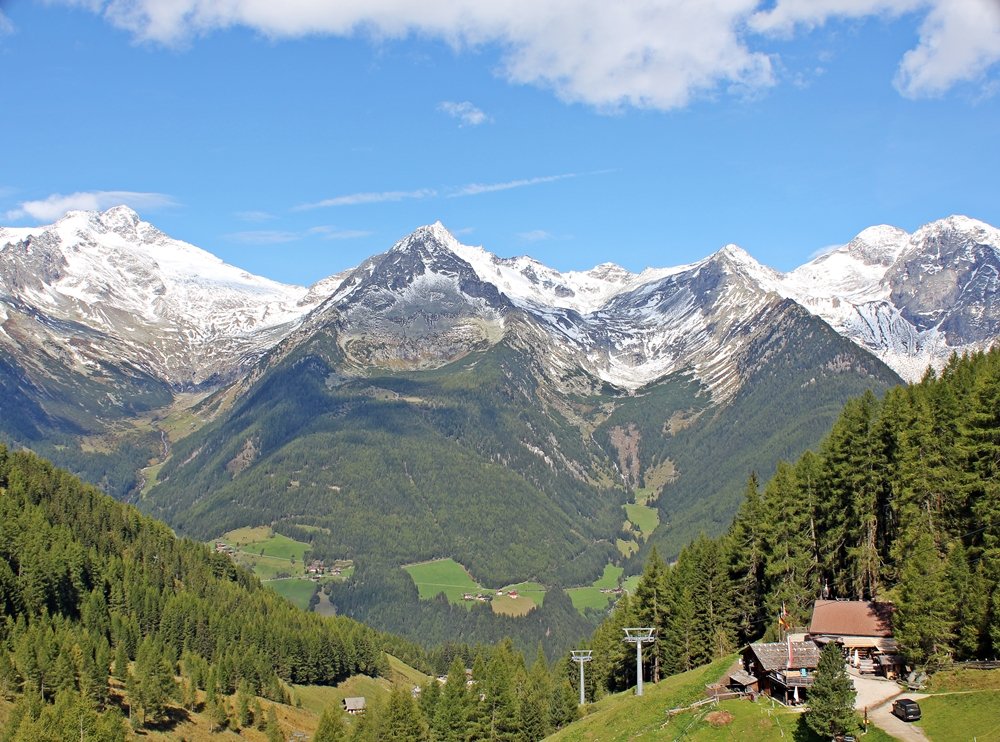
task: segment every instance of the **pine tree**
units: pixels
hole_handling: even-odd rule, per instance
[[[431,722],[431,729],[436,742],[464,742],[469,729],[472,700],[467,692],[465,668],[461,658],[456,656],[450,667],[445,685],[441,691]]]
[[[521,691],[518,698],[520,730],[526,740],[541,740],[551,732],[552,679],[541,647],[539,647],[536,659],[521,685]]]
[[[378,739],[382,742],[428,742],[430,738],[427,724],[410,693],[396,686],[392,692],[378,719]]]
[[[939,554],[931,535],[925,532],[919,536],[910,551],[902,569],[898,591],[897,609],[894,621],[894,634],[911,663],[917,664],[950,659],[954,637],[952,632],[954,601],[952,586],[948,579],[947,566]]]
[[[332,708],[326,708],[321,715],[317,729],[312,739],[312,742],[346,742],[348,735],[343,719],[343,715],[338,709]]]
[[[441,696],[442,692],[442,684],[438,681],[436,677],[430,677],[420,689],[418,703],[423,714],[430,722],[434,719]]]
[[[826,739],[856,731],[859,722],[853,708],[856,693],[846,672],[840,648],[831,641],[822,649],[814,682],[809,691],[809,709],[806,714],[806,724],[817,734]]]
[[[9,654],[5,651],[0,651],[0,699],[7,700],[11,700],[21,683],[21,679]]]
[[[769,593],[766,615],[775,617],[784,606],[793,622],[803,622],[819,592],[819,575],[813,553],[812,514],[799,486],[796,468],[780,461],[775,474],[765,487],[764,504],[768,526],[765,541],[766,564],[765,571]]]
[[[593,659],[588,668],[589,677],[593,679],[595,689],[619,692],[634,685],[636,675],[634,649],[623,641],[624,635],[623,628],[637,626],[630,597],[626,594],[618,601],[609,617],[595,630],[591,643]],[[675,671],[670,667],[666,667],[667,673]]]
[[[203,714],[207,716],[211,723],[214,732],[220,732],[226,729],[229,725],[230,720],[224,699],[217,695],[211,700],[206,702]]]
[[[754,471],[749,478],[744,491],[743,501],[730,529],[727,542],[728,566],[732,584],[734,623],[739,643],[744,644],[759,635],[762,623],[765,585],[764,580],[764,512],[759,490],[758,478]]]
[[[250,708],[251,702],[253,695],[246,679],[240,681],[236,698],[236,716],[239,726],[243,728],[247,728],[251,726],[253,720]]]
[[[268,706],[266,714],[265,734],[268,742],[284,742],[285,737],[281,730],[277,717],[275,706],[272,704]]]
[[[150,636],[143,641],[137,652],[135,664],[133,669],[138,691],[138,703],[143,709],[145,716],[155,721],[162,716],[167,701],[173,698],[176,691],[172,669],[164,656],[162,647]]]
[[[658,637],[664,635],[668,622],[667,570],[654,545],[645,564],[643,573],[635,590],[632,600],[632,606],[638,625],[654,628]],[[652,659],[651,678],[654,683],[660,680],[661,651],[662,641],[656,640],[649,649]]]
[[[551,725],[553,729],[559,729],[579,719],[578,688],[574,688],[568,679],[563,676],[554,682],[551,706]]]
[[[125,650],[125,642],[119,642],[115,647],[115,677],[123,682],[128,675],[128,654]]]
[[[520,656],[515,654],[509,639],[505,639],[494,650],[492,656],[486,665],[485,676],[478,686],[480,693],[484,696],[482,721],[484,728],[472,731],[482,738],[512,742],[518,739],[518,710],[517,699],[514,687],[514,676],[519,668],[516,664]]]

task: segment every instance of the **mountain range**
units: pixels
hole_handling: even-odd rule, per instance
[[[957,215],[909,232],[880,225],[789,273],[773,271],[733,244],[692,265],[631,272],[609,262],[586,272],[560,273],[528,257],[504,258],[458,242],[440,223],[419,228],[382,254],[307,288],[283,285],[228,266],[203,250],[164,235],[125,206],[102,212],[72,212],[50,227],[0,229],[0,435],[12,443],[34,448],[197,537],[209,538],[231,527],[264,523],[314,528],[316,551],[384,561],[386,568],[418,559],[452,555],[481,578],[499,583],[531,578],[555,585],[584,584],[610,561],[626,562],[655,544],[673,554],[694,534],[725,529],[750,471],[768,475],[778,458],[794,458],[824,435],[845,400],[869,388],[879,391],[944,365],[951,354],[986,348],[999,336],[1000,229]],[[624,516],[626,502],[653,509],[660,525],[650,534]]]

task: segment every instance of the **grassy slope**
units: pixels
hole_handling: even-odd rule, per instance
[[[267,587],[285,598],[302,610],[307,610],[312,597],[318,588],[318,584],[308,579],[292,579],[271,580],[265,583]]]
[[[608,742],[657,737],[665,734],[666,709],[684,706],[703,697],[705,685],[716,681],[734,661],[734,657],[727,657],[710,665],[668,678],[657,684],[645,684],[643,697],[635,697],[633,691],[608,696],[589,706],[585,717],[552,736],[551,740],[598,740]]]
[[[919,724],[932,740],[957,739],[970,739],[1000,741],[1000,670],[978,670],[961,669],[941,671],[932,676],[927,689],[932,695],[919,701],[923,717]]]
[[[585,717],[551,736],[549,740],[565,742],[580,741],[621,742],[650,739],[679,739],[696,741],[751,740],[800,740],[804,742],[819,742],[801,723],[801,713],[763,699],[753,703],[743,700],[725,701],[671,716],[667,713],[669,709],[682,708],[704,698],[705,685],[717,681],[732,664],[736,656],[730,656],[714,663],[666,679],[657,684],[645,684],[643,697],[639,698],[631,691],[607,697],[587,707]],[[892,738],[873,728],[865,738],[866,742],[889,742]]]
[[[922,713],[922,720],[918,723],[931,740],[941,740],[954,739],[1000,742],[1000,691],[988,690],[986,691],[975,691],[933,696],[919,701]]]

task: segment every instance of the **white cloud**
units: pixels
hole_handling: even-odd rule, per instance
[[[40,200],[23,201],[13,210],[6,212],[5,218],[11,220],[20,220],[28,217],[40,221],[53,221],[73,210],[104,210],[113,206],[125,204],[138,211],[152,211],[165,207],[177,205],[174,199],[166,194],[143,192],[119,191],[93,191],[68,194],[54,194]]]
[[[611,110],[627,106],[668,110],[685,106],[695,98],[723,90],[744,94],[774,85],[772,55],[766,47],[775,34],[792,35],[800,29],[821,26],[832,18],[896,17],[910,13],[924,14],[919,43],[902,60],[896,85],[904,95],[929,94],[977,77],[997,61],[996,14],[1000,12],[999,0],[627,0],[506,0],[500,3],[477,0],[339,0],[321,3],[314,0],[225,0],[50,0],[91,9],[141,39],[177,46],[216,30],[242,26],[276,39],[324,34],[345,37],[368,35],[381,40],[414,36],[444,40],[458,49],[494,45],[502,54],[499,72],[510,81],[552,89],[561,99]]]
[[[683,106],[697,95],[735,84],[755,88],[772,84],[769,54],[751,49],[741,34],[746,20],[760,0],[631,0],[622,3],[605,0],[507,0],[498,3],[479,0],[339,0],[330,3],[311,0],[226,0],[99,0],[103,17],[139,38],[178,46],[215,30],[244,26],[272,38],[292,38],[321,34],[389,39],[413,35],[444,40],[458,49],[494,45],[502,54],[498,72],[511,81],[552,89],[561,99],[611,109],[626,106],[667,109]],[[77,5],[80,0],[55,0]]]
[[[1,9],[0,11],[0,36],[12,34],[15,29],[13,24]]]
[[[839,242],[838,244],[832,244],[821,247],[814,250],[809,254],[809,260],[813,260],[822,256],[833,252],[845,246]]]
[[[942,0],[928,15],[921,26],[919,45],[905,54],[899,68],[894,83],[899,91],[907,97],[921,97],[942,95],[957,83],[975,80],[1000,60],[1000,3],[996,0]]]
[[[821,26],[832,18],[862,18],[872,16],[881,16],[894,17],[926,7],[931,0],[777,0],[773,7],[753,14],[750,19],[750,25],[754,30],[765,33],[791,34],[800,26],[810,28]]]
[[[308,210],[320,208],[390,202],[394,202],[406,200],[431,198],[437,195],[437,191],[430,189],[418,189],[420,190],[406,191],[362,192],[334,197],[312,203],[302,204],[293,209],[297,211]]]
[[[863,18],[871,16],[895,17],[910,13],[924,13],[917,46],[904,54],[893,83],[902,95],[913,98],[941,95],[960,83],[978,80],[994,65],[1000,61],[1000,2],[996,0],[778,0],[772,8],[754,14],[750,19],[750,27],[759,32],[790,35],[800,26],[810,28],[822,25],[831,18]],[[993,86],[986,80],[983,87],[988,90]]]
[[[438,109],[451,117],[459,120],[461,126],[478,126],[484,123],[491,121],[491,118],[475,105],[468,101],[458,102],[444,101],[439,104]]]

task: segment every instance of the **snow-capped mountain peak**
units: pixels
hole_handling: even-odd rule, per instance
[[[199,247],[168,237],[124,205],[101,212],[72,211],[52,225],[34,228],[0,229],[0,297],[12,297],[32,315],[79,324],[114,346],[85,348],[77,341],[72,354],[120,354],[120,345],[132,346],[141,368],[180,387],[233,373],[269,347],[287,325],[296,323],[311,306],[303,303],[307,289],[262,278],[230,265]]]
[[[100,357],[129,355],[140,368],[179,387],[235,374],[299,325],[306,314],[319,307],[312,326],[334,321],[343,349],[358,363],[414,364],[425,368],[498,341],[507,332],[512,311],[519,311],[546,344],[558,368],[583,367],[596,377],[632,389],[675,371],[691,370],[717,391],[730,394],[739,383],[734,360],[766,315],[783,300],[793,300],[909,378],[919,377],[928,363],[940,365],[951,351],[983,347],[1000,335],[1000,230],[969,217],[953,216],[924,226],[911,235],[888,224],[870,227],[845,244],[782,276],[733,243],[690,265],[631,272],[611,262],[587,270],[559,272],[528,256],[502,258],[478,246],[464,245],[439,222],[423,226],[356,268],[324,279],[308,289],[253,276],[188,243],[171,239],[124,206],[101,212],[71,212],[49,227],[0,229],[0,341],[8,328],[36,332],[42,347],[56,347],[85,366]],[[88,342],[57,337],[57,323],[88,329]]]
[[[941,367],[952,352],[985,348],[1000,336],[1000,230],[968,217],[956,215],[927,224],[912,234],[886,224],[866,229],[846,245],[821,256],[784,276],[780,287],[782,292],[831,324],[838,331],[874,353],[907,380],[917,380],[929,365]]]

